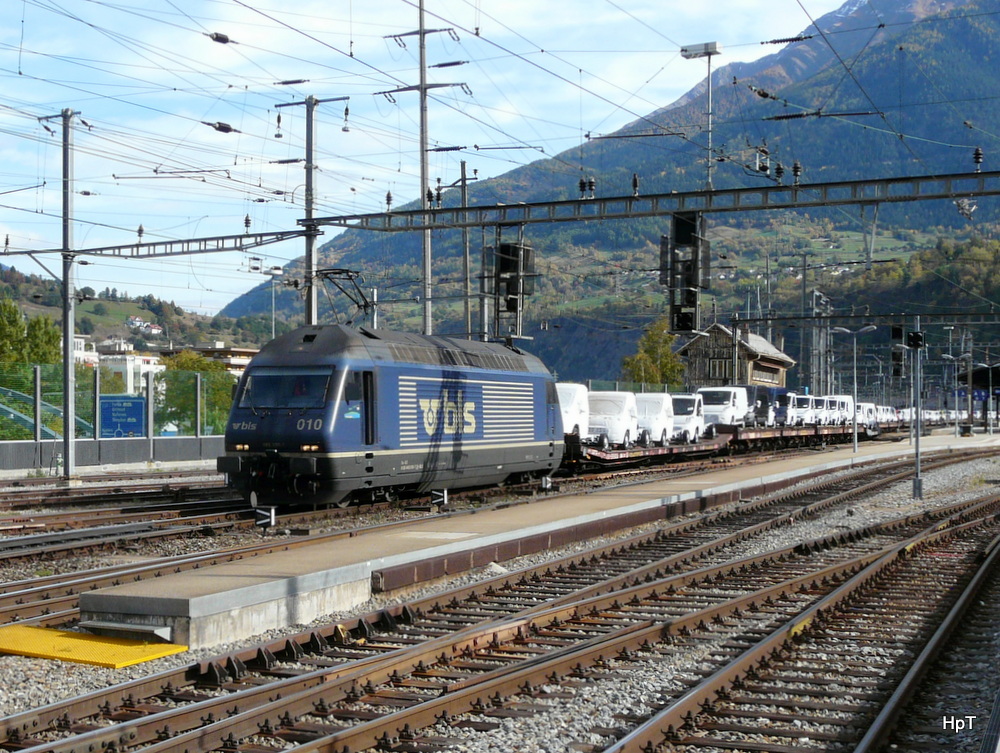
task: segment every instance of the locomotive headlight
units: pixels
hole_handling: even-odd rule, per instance
[[[249,451],[251,445],[247,444],[236,443],[234,447],[235,451]]]
[[[303,452],[318,452],[320,448],[318,444],[305,444],[300,446],[300,450]]]

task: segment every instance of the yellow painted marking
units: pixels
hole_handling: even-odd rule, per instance
[[[810,616],[793,625],[789,632],[789,637],[793,637],[801,633],[811,624],[814,617]]]
[[[165,643],[147,643],[142,641],[100,636],[83,633],[28,626],[9,625],[0,627],[0,653],[20,655],[93,665],[116,669],[141,663],[187,651],[187,646]]]

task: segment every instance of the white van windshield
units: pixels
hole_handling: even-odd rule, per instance
[[[665,402],[664,398],[657,397],[653,398],[637,398],[637,408],[639,416],[648,417],[652,417],[660,414],[663,410]]]
[[[733,393],[723,390],[708,390],[699,392],[702,396],[705,405],[725,405],[729,404]]]
[[[600,397],[602,398],[591,398],[590,405],[590,409],[592,413],[604,415],[616,415],[622,412],[624,405],[624,400],[620,399]]]
[[[676,397],[672,399],[674,415],[693,415],[695,407],[695,400],[692,398],[683,398]]]

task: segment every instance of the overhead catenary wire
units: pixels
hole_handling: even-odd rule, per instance
[[[172,149],[178,142],[170,143],[169,137],[158,138],[154,130],[136,130],[139,120],[114,128],[107,118],[85,113],[94,122],[96,135],[80,148],[81,160],[92,158],[128,163],[137,173],[126,177],[124,169],[114,173],[128,184],[127,193],[141,199],[155,194],[193,207],[216,201],[221,208],[227,198],[213,198],[213,191],[231,192],[237,206],[247,202],[274,201],[278,191],[294,189],[295,170],[285,169],[280,175],[264,164],[270,107],[287,93],[273,83],[285,77],[270,65],[259,65],[256,55],[264,51],[287,61],[307,61],[307,56],[298,54],[302,47],[267,50],[268,44],[253,44],[267,37],[259,33],[254,40],[244,40],[230,31],[231,44],[223,45],[206,38],[209,29],[222,29],[203,14],[187,12],[177,0],[151,6],[153,11],[129,9],[133,19],[145,15],[168,28],[198,36],[214,52],[228,55],[235,50],[248,65],[237,73],[226,65],[213,64],[202,69],[203,60],[187,54],[187,47],[178,47],[176,56],[161,46],[149,46],[102,31],[104,38],[135,52],[147,62],[139,76],[126,80],[119,69],[113,74],[130,89],[119,87],[120,93],[66,77],[55,83],[74,95],[113,102],[146,112],[150,118],[187,119],[190,131],[183,135],[184,155]],[[332,214],[362,197],[373,207],[381,208],[386,183],[414,183],[415,173],[401,157],[398,171],[386,171],[383,156],[413,149],[417,141],[407,109],[395,107],[402,116],[399,129],[387,128],[373,117],[366,119],[363,113],[352,114],[352,124],[384,147],[384,153],[339,148],[334,139],[323,139],[318,146],[318,159],[326,162],[320,167],[329,196],[317,197]],[[521,124],[530,125],[532,133],[526,138],[523,129],[516,133],[510,132],[510,116],[518,112],[514,99],[505,113],[477,95],[469,99],[434,98],[434,105],[446,108],[448,117],[459,117],[498,141],[531,146],[541,145],[547,154],[561,152],[559,138],[534,138],[552,125],[563,127],[563,140],[579,130],[584,118],[570,118],[576,123],[545,123],[522,112]],[[200,134],[206,111],[218,106],[238,111],[242,143],[238,152],[210,132]],[[185,113],[159,106],[153,97],[168,91],[153,74],[158,70],[158,60],[169,61],[167,74],[183,76],[174,80],[174,91],[202,98],[202,112]],[[139,172],[154,170],[158,163],[180,170],[231,170],[230,176],[206,172],[203,180],[192,178],[165,178],[162,171],[145,186]],[[520,155],[516,153],[478,151],[477,158],[505,165],[526,164],[537,157],[537,152]],[[408,82],[412,72],[377,66],[359,86],[384,83],[385,78]],[[29,0],[24,7],[80,18],[78,8],[46,0]],[[341,46],[345,61],[367,63],[367,58],[353,47],[364,39],[352,21],[349,45]],[[485,55],[467,56],[483,71],[500,71],[503,61],[522,60],[505,52],[491,61]],[[317,62],[328,75],[323,85],[345,86],[348,69]],[[486,45],[486,36],[475,36],[483,22],[494,24],[493,17],[485,17],[476,3],[478,24],[462,24],[477,45]],[[622,98],[629,103],[635,88],[620,87],[618,95],[599,100],[612,112],[617,112]],[[592,91],[586,81],[606,83],[605,77],[587,75],[581,79],[577,97],[590,99]],[[97,171],[84,171],[77,176],[103,186],[112,184]],[[283,146],[301,148],[301,142],[294,130],[287,130]],[[120,3],[91,2],[111,14],[121,14]],[[295,14],[294,9],[280,9],[281,19],[304,21],[308,16]],[[321,116],[320,128],[340,131],[336,118]],[[556,72],[535,59],[531,68],[544,77]],[[182,212],[163,213],[164,225],[183,219]],[[105,63],[80,60],[86,71],[95,71]],[[562,64],[575,65],[561,56],[547,53],[545,58]],[[375,177],[382,185],[360,183],[359,174]],[[491,84],[509,94],[510,88],[494,75]],[[311,35],[317,44],[329,43],[321,30]],[[260,203],[261,211],[270,216],[277,205]],[[573,166],[557,162],[553,169],[567,171]],[[401,203],[406,200],[405,191],[393,188]],[[40,145],[46,143],[38,136],[24,135]],[[450,157],[441,156],[441,170],[446,169]],[[201,80],[190,77],[206,70],[209,75]],[[260,25],[260,30],[274,29],[270,21]],[[358,189],[349,196],[345,194],[350,183]],[[131,223],[122,224],[121,230],[132,233]],[[301,191],[296,195],[292,192],[296,204],[301,204]],[[36,184],[35,175],[21,184]],[[620,4],[608,2],[609,7],[618,8]],[[663,144],[656,149],[673,150]],[[339,198],[333,188],[343,192]],[[471,142],[482,144],[483,138]],[[151,234],[157,231],[149,224]],[[89,221],[78,217],[77,222]]]

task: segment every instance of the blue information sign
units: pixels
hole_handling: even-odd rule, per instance
[[[145,437],[146,418],[146,400],[143,396],[120,395],[100,395],[101,438],[136,437]]]

